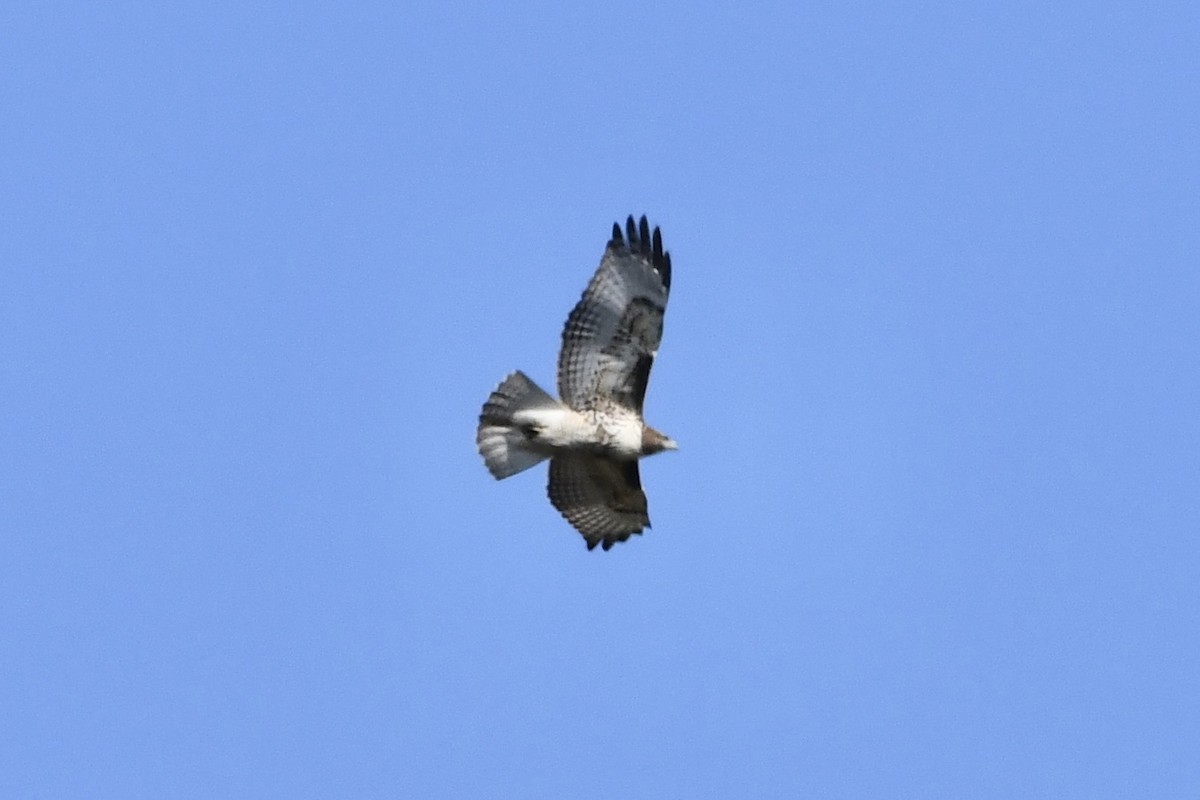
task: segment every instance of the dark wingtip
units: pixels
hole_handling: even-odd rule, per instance
[[[609,551],[615,543],[615,540],[607,538],[603,540],[602,549],[605,551]]]
[[[613,248],[627,245],[630,252],[639,253],[646,256],[661,276],[665,288],[670,289],[671,279],[671,261],[669,252],[663,249],[661,229],[656,225],[651,232],[647,216],[643,214],[637,222],[630,214],[626,219],[624,236],[619,223],[613,223],[613,233],[608,247]]]
[[[599,540],[586,539],[585,541],[587,548],[589,552],[593,550],[599,542]]]

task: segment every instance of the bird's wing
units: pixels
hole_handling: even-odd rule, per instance
[[[650,525],[646,497],[641,488],[637,461],[620,461],[584,454],[560,454],[552,459],[549,470],[548,495],[555,508],[585,537],[589,551],[599,544],[606,550],[610,549],[614,543],[624,541]]]
[[[563,402],[578,410],[595,407],[598,402],[614,401],[641,414],[650,370],[661,340],[664,313],[671,281],[670,255],[663,250],[660,229],[655,227],[652,234],[645,216],[636,224],[630,215],[624,238],[619,225],[614,224],[613,233],[597,271],[566,321],[558,365],[558,389]]]

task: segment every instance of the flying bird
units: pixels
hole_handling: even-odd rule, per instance
[[[582,534],[590,551],[599,544],[605,550],[650,526],[647,501],[640,482],[638,458],[677,448],[675,441],[644,423],[643,406],[650,370],[661,340],[664,313],[671,282],[671,256],[664,251],[658,226],[651,231],[645,215],[637,223],[628,216],[624,234],[616,222],[599,266],[565,324],[558,361],[557,386],[561,400],[556,400],[519,370],[506,377],[483,405],[475,442],[486,466],[496,479],[504,479],[550,459],[547,492],[552,505]]]

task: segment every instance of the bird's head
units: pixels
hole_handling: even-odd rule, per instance
[[[648,426],[644,426],[642,440],[642,455],[650,455],[667,450],[678,450],[676,442],[658,431]]]

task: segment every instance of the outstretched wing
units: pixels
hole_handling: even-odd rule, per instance
[[[646,497],[641,488],[637,461],[620,461],[583,454],[563,454],[552,459],[549,470],[548,495],[555,508],[585,537],[589,551],[600,543],[605,551],[610,549],[614,543],[624,541],[650,525]]]
[[[670,254],[663,251],[660,229],[655,227],[652,235],[645,215],[636,225],[631,215],[626,222],[626,238],[616,223],[599,267],[566,322],[558,365],[558,389],[563,402],[578,410],[596,407],[614,401],[641,414],[650,369],[661,340],[663,318],[671,280]]]

